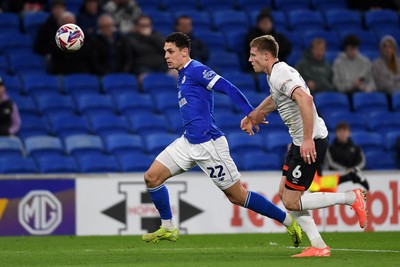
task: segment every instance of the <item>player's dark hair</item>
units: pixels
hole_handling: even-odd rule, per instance
[[[342,130],[350,130],[350,125],[346,122],[340,122],[336,125],[335,130],[335,131]]]
[[[279,47],[279,46],[275,39],[272,35],[262,35],[264,36],[260,36],[254,39],[250,42],[250,47],[256,47],[259,51],[266,52],[270,52],[272,56],[276,57],[277,58],[278,57]]]
[[[173,43],[180,49],[187,48],[190,50],[191,45],[191,41],[189,37],[185,34],[180,32],[173,32],[166,37],[165,42],[169,43]]]

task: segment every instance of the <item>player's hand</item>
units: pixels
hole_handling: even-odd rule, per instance
[[[262,110],[256,109],[253,110],[253,111],[249,113],[247,117],[249,118],[254,126],[258,124],[266,124],[266,120],[267,112]]]
[[[251,136],[254,135],[253,126],[253,125],[250,119],[246,116],[241,121],[241,122],[240,126],[243,131],[247,133]],[[256,128],[255,126],[257,133],[259,130],[259,128],[256,124]]]
[[[313,139],[306,139],[308,140],[303,140],[303,142],[300,148],[300,152],[302,159],[303,157],[304,162],[310,164],[315,162],[317,157],[317,154],[315,148],[315,144]]]

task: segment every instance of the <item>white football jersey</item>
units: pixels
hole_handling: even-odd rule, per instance
[[[301,146],[303,139],[303,124],[299,106],[297,104],[292,98],[292,94],[295,89],[300,90],[306,90],[307,94],[311,94],[304,80],[298,72],[298,71],[284,62],[279,62],[274,64],[271,74],[267,78],[272,98],[283,121],[287,125],[294,144],[298,146]],[[328,133],[325,123],[318,115],[314,104],[313,103],[314,113],[314,120],[313,139],[321,139],[327,137]]]

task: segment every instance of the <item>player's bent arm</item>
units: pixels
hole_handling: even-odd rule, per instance
[[[268,114],[276,110],[276,106],[272,99],[271,95],[270,95],[262,101],[256,109],[262,110],[266,112]]]
[[[298,105],[300,110],[303,123],[303,136],[304,140],[308,140],[312,139],[314,126],[314,114],[313,97],[305,91],[303,87],[297,87],[299,88],[295,89],[292,95],[292,99],[294,99]]]

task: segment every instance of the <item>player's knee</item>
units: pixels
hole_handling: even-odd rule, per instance
[[[228,196],[227,196],[230,202],[233,204],[240,206],[244,206],[244,201],[239,197],[231,195],[230,195]]]
[[[158,180],[159,180],[155,174],[149,171],[146,171],[144,175],[144,180],[148,188],[153,188],[158,186]]]
[[[298,202],[298,201],[291,199],[287,199],[283,198],[282,201],[286,209],[292,211],[298,211],[300,210],[300,206]]]
[[[283,200],[283,188],[279,188],[278,195],[281,200]]]

